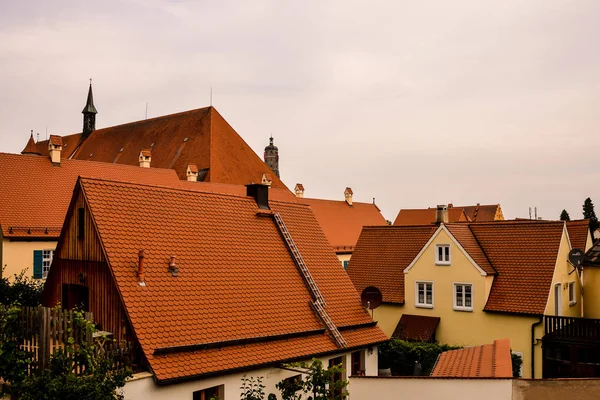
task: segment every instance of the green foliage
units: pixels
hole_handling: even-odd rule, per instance
[[[4,313],[0,319],[2,330],[0,349],[0,375],[5,382],[0,393],[10,395],[14,398],[33,400],[103,400],[124,399],[117,389],[123,387],[127,378],[131,376],[130,362],[119,355],[99,351],[94,344],[89,344],[84,338],[95,331],[94,324],[86,320],[83,312],[77,311],[73,312],[74,331],[68,330],[69,337],[62,349],[53,352],[48,369],[39,370],[30,355],[19,348],[19,344],[23,339],[19,334],[19,319],[20,311],[18,307],[11,307],[8,313]],[[32,371],[28,376],[27,370]],[[116,363],[121,367],[115,367]]]
[[[585,219],[589,219],[589,227],[592,233],[596,231],[599,226],[599,222],[597,217],[595,213],[594,206],[589,196],[584,202],[583,207],[583,215]]]
[[[262,383],[262,377],[255,378],[253,377],[248,378],[244,375],[242,379],[242,386],[240,387],[241,391],[240,398],[242,400],[264,400],[265,395],[264,390],[265,387]]]
[[[520,377],[520,373],[521,367],[523,363],[522,357],[516,354],[511,351],[512,369],[513,378],[514,377],[516,378]]]
[[[565,209],[563,209],[560,215],[560,220],[563,221],[570,221],[570,217],[568,213]]]
[[[343,372],[342,365],[335,365],[325,369],[321,361],[317,359],[313,359],[311,364],[301,363],[290,364],[289,367],[296,368],[301,368],[306,370],[306,377],[304,380],[290,381],[283,380],[276,385],[277,389],[282,393],[282,400],[343,400],[347,398],[348,394],[347,389],[348,381],[343,379],[339,379]]]
[[[416,361],[421,364],[421,375],[429,375],[435,364],[440,353],[450,350],[460,348],[443,344],[423,342],[409,342],[393,338],[379,346],[379,369],[390,368],[393,376],[413,376]]]
[[[26,276],[24,271],[19,274],[14,276],[14,280],[11,282],[3,274],[0,280],[0,304],[10,305],[11,304],[18,304],[22,306],[38,306],[41,302],[41,296],[43,288],[43,282]]]

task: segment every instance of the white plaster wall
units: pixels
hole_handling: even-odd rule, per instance
[[[349,384],[350,400],[394,400],[407,399],[430,400],[450,399],[473,400],[512,400],[512,379],[452,379],[426,378],[368,378],[352,377]]]
[[[263,368],[244,372],[181,383],[177,383],[165,386],[160,386],[155,383],[150,373],[138,374],[126,384],[123,390],[126,400],[159,400],[192,399],[192,392],[224,384],[224,400],[240,400],[240,388],[243,376],[250,377],[262,377],[266,395],[274,392],[280,399],[280,394],[275,385],[284,379],[298,374],[299,373],[277,368]],[[377,376],[377,346],[372,346],[372,353],[367,349],[363,350],[365,358],[366,375],[371,376]],[[326,368],[328,364],[328,360],[340,356],[344,357],[344,368],[350,369],[351,353],[347,352],[320,358]]]

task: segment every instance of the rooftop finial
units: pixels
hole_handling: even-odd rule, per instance
[[[90,77],[90,84],[86,104],[82,112],[84,115],[83,127],[82,132],[82,140],[88,137],[95,129],[95,115],[97,114],[97,110],[94,105],[93,99],[92,84],[92,80]]]

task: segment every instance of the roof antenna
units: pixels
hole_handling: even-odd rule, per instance
[[[39,142],[39,133],[40,132],[36,133],[37,138],[37,142]]]
[[[210,86],[210,99],[209,101],[211,107],[212,105],[212,86]]]
[[[46,127],[46,140],[48,140],[48,135],[47,124]]]
[[[148,117],[148,102],[146,102],[145,118],[146,120]]]

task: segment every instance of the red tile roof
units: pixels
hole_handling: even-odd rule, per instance
[[[143,168],[123,165],[63,159],[60,166],[53,166],[49,158],[43,156],[0,153],[0,193],[2,193],[2,205],[0,209],[0,226],[5,237],[41,237],[53,239],[58,238],[78,176],[99,177],[118,180],[148,183],[178,185],[179,180],[174,170],[151,168]]]
[[[404,270],[413,260],[431,237],[438,227],[433,225],[427,226],[397,226],[365,227],[361,234],[347,269],[348,274],[360,294],[367,287],[372,286],[376,287],[382,292],[383,302],[404,304]]]
[[[452,235],[461,245],[469,255],[486,274],[495,275],[496,271],[493,267],[473,234],[469,224],[447,224],[446,226]]]
[[[392,336],[392,337],[404,340],[408,340],[432,342],[435,338],[435,331],[440,321],[440,317],[432,317],[415,315],[403,314]]]
[[[453,208],[457,208],[462,209],[469,220],[475,222],[487,222],[496,220],[496,216],[497,212],[503,217],[500,205],[501,204],[483,205],[478,204],[470,206],[453,206]]]
[[[120,164],[137,165],[140,149],[145,148],[152,148],[152,167],[175,169],[180,179],[185,179],[187,166],[193,163],[200,169],[209,169],[205,181],[243,185],[253,181],[259,183],[263,172],[271,172],[267,166],[213,107],[203,108],[96,130],[79,145],[81,134],[64,136],[65,147],[62,156],[83,160],[89,160]],[[277,188],[287,188],[277,176],[273,176],[272,187]],[[38,151],[42,154],[47,154],[47,141],[37,142]]]
[[[482,346],[468,347],[461,349],[442,352],[430,376],[438,377],[469,378],[512,378],[512,363],[509,339],[495,340],[493,344],[487,344]]]
[[[353,202],[352,206],[348,205],[346,201],[340,201],[306,198],[298,198],[297,201],[303,204],[310,205],[319,223],[329,242],[336,252],[352,251],[364,226],[379,225],[387,225],[387,222],[376,205],[372,203],[365,203]]]
[[[309,306],[310,294],[273,220],[257,216],[258,207],[252,197],[87,179],[81,179],[81,186],[97,227],[110,267],[137,339],[159,382],[190,378],[205,374],[293,359],[339,350],[331,339],[322,333],[324,328]],[[280,213],[326,302],[326,310],[350,347],[359,347],[387,340],[382,331],[375,326],[359,328],[355,326],[373,322],[369,313],[361,307],[359,296],[333,253],[310,208],[294,202],[270,201],[271,210]],[[258,338],[265,340],[260,343],[181,351],[170,354],[159,354],[161,348],[209,344],[238,340],[253,340]],[[134,266],[140,249],[145,251],[145,287],[139,286]],[[170,255],[176,255],[179,271],[176,278],[167,272]],[[277,335],[300,334],[295,338],[277,340]]]
[[[586,253],[584,264],[584,266],[600,266],[600,241],[597,241]]]
[[[50,143],[55,146],[59,146],[61,147],[63,146],[63,142],[61,137],[57,135],[50,135],[49,140]]]
[[[566,225],[572,247],[572,248],[579,249],[585,251],[588,237],[590,233],[589,224],[589,220],[585,219],[583,220],[579,220],[567,221]]]
[[[436,223],[436,216],[437,208],[429,208],[427,209],[401,209],[398,214],[393,224],[397,226],[408,225],[423,225]],[[467,218],[461,208],[448,208],[448,218],[449,222],[466,222]]]
[[[39,154],[36,144],[33,138],[33,133],[31,133],[31,135],[24,149],[22,150],[21,154]]]

